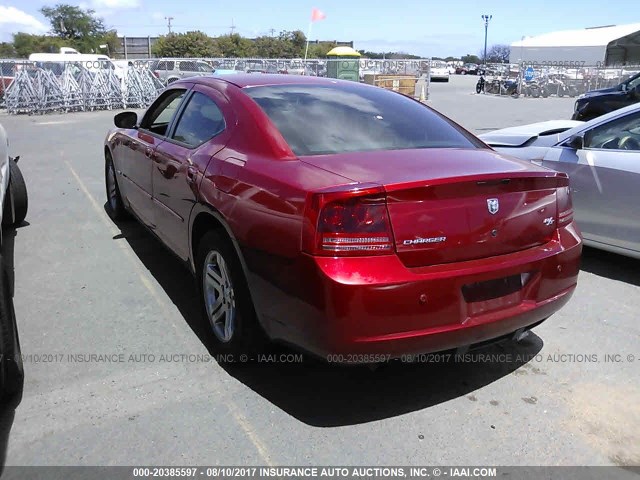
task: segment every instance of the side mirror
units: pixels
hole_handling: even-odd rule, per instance
[[[576,150],[579,150],[584,148],[584,136],[580,134],[579,134],[571,136],[566,145]]]
[[[138,117],[136,113],[130,111],[127,111],[116,114],[114,118],[114,122],[115,126],[119,128],[123,128],[132,129],[137,127]]]

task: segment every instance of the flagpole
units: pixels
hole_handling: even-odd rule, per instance
[[[313,21],[314,20],[310,21],[308,30],[307,37],[305,52],[304,61],[304,67],[306,71],[306,63],[308,52],[310,36],[313,22]]]

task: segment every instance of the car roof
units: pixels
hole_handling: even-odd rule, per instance
[[[240,73],[234,75],[217,77],[213,75],[211,76],[204,76],[187,79],[191,83],[201,84],[211,86],[215,86],[218,82],[223,81],[234,85],[240,88],[277,85],[319,85],[354,84],[359,85],[358,82],[321,77],[282,74]],[[180,82],[173,82],[177,84]]]

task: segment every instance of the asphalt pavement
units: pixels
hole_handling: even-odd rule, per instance
[[[133,221],[115,225],[105,213],[103,141],[115,112],[106,111],[38,116],[0,116],[28,184],[30,205],[26,223],[15,231],[15,304],[25,362],[25,387],[20,405],[0,412],[0,460],[4,453],[6,465],[596,465],[640,465],[639,321],[640,261],[586,248],[578,289],[568,305],[536,330],[523,345],[493,346],[466,362],[448,363],[434,357],[417,366],[397,363],[373,371],[299,360],[284,348],[276,350],[276,360],[287,353],[289,362],[271,361],[250,367],[224,368],[210,358],[213,351],[207,327],[199,318],[193,282],[188,271],[151,236]],[[571,117],[573,98],[504,98],[473,94],[476,78],[454,76],[449,83],[432,83],[429,104],[475,133],[529,122]]]

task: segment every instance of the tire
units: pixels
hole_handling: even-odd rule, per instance
[[[476,94],[480,94],[482,90],[482,89],[479,83],[476,86]]]
[[[5,203],[3,213],[3,225],[18,226],[25,220],[28,210],[28,194],[25,180],[17,163],[14,159],[10,158],[9,163],[9,191]]]
[[[233,355],[235,360],[237,355],[247,355],[248,359],[242,360],[243,364],[256,359],[251,357],[263,350],[267,341],[266,336],[258,321],[240,261],[230,240],[219,231],[210,231],[203,236],[198,245],[196,259],[196,278],[203,318],[211,328],[212,338],[220,352]],[[213,320],[214,315],[218,317],[217,321]]]
[[[0,257],[0,353],[2,357],[0,364],[0,403],[19,403],[22,392],[24,380],[24,372],[15,312],[4,264]]]
[[[531,96],[534,98],[539,98],[540,96],[540,89],[536,87],[532,87],[531,90]]]
[[[110,153],[106,153],[105,158],[105,189],[107,201],[107,211],[111,218],[115,220],[125,219],[127,215],[117,181],[117,178],[112,157]]]
[[[541,91],[541,94],[543,98],[545,98],[549,97],[550,94],[548,89],[545,87],[543,87]]]

